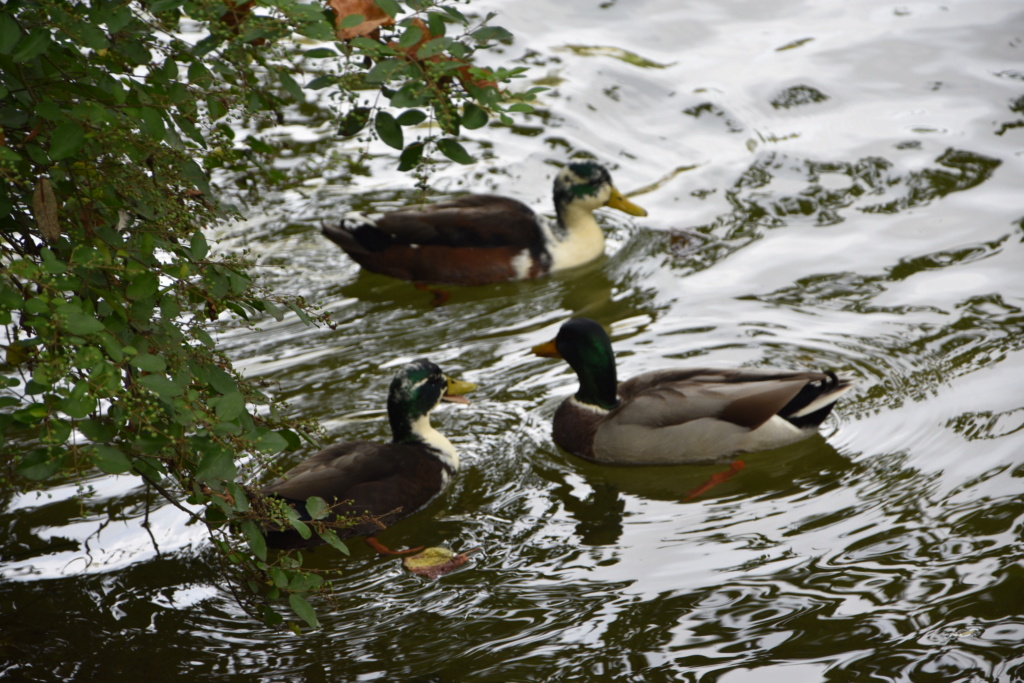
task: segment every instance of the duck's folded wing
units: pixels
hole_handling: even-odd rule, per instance
[[[607,424],[647,426],[654,429],[677,425],[701,419],[711,419],[729,423],[748,430],[755,429],[779,413],[797,395],[809,380],[801,375],[771,375],[759,373],[742,382],[730,371],[687,371],[647,373],[619,386],[623,403],[608,416]]]
[[[537,215],[528,206],[514,199],[493,195],[468,195],[421,207],[403,209],[385,214],[375,221],[375,227],[388,234],[397,242],[407,244],[436,245],[456,247],[495,247],[502,246],[526,248],[539,244],[541,236]]]
[[[265,495],[274,495],[294,501],[303,502],[310,496],[318,496],[329,502],[355,497],[360,492],[373,487],[395,476],[398,470],[400,454],[393,452],[397,448],[403,448],[398,444],[384,444],[369,442],[347,442],[332,446],[318,453],[286,473],[285,477],[266,486],[260,491]]]

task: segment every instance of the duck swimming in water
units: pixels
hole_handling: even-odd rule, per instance
[[[646,216],[646,211],[628,200],[613,186],[609,171],[595,162],[570,163],[558,172],[554,182],[555,220],[545,219],[518,200],[491,194],[472,194],[428,205],[402,209],[371,218],[355,213],[347,215],[338,227],[325,226],[321,231],[367,270],[410,281],[464,285],[478,285],[504,281],[530,279],[590,262],[604,253],[604,236],[592,213],[605,205],[635,216]]]
[[[703,464],[723,461],[735,453],[773,449],[811,436],[830,413],[837,399],[851,388],[854,380],[837,377],[833,372],[801,372],[746,369],[687,368],[650,371],[619,384],[617,380],[615,361],[609,337],[599,324],[586,318],[575,318],[563,323],[554,341],[534,347],[535,355],[564,358],[579,376],[579,390],[560,405],[553,419],[553,439],[558,446],[580,457],[599,463],[622,465]]]
[[[459,470],[459,457],[452,443],[430,425],[430,413],[443,401],[470,403],[462,395],[475,389],[477,385],[448,377],[432,362],[421,358],[401,368],[391,383],[387,405],[388,416],[393,439],[390,443],[359,441],[336,444],[325,449],[286,472],[282,477],[261,489],[262,495],[282,499],[297,510],[301,518],[309,520],[305,502],[313,495],[324,499],[331,508],[331,519],[350,518],[356,522],[353,526],[337,529],[337,536],[342,539],[364,535],[372,546],[383,552],[387,551],[372,536],[423,508],[441,493]],[[268,546],[283,549],[313,546],[324,542],[315,534],[304,540],[294,528],[265,530]]]

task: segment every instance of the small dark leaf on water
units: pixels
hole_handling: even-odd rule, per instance
[[[408,571],[427,578],[435,579],[456,569],[468,561],[468,555],[481,549],[474,548],[464,553],[456,554],[447,548],[439,547],[429,547],[414,555],[403,557],[403,564]]]

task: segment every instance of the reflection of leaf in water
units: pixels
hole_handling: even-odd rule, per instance
[[[794,307],[799,310],[827,308],[866,314],[888,313],[900,315],[904,329],[898,334],[860,339],[853,342],[859,349],[878,349],[874,362],[883,365],[885,358],[904,359],[912,366],[910,373],[892,373],[881,368],[866,368],[878,371],[880,382],[872,388],[875,400],[882,401],[890,409],[900,406],[904,399],[925,400],[938,386],[979,369],[998,365],[1008,353],[1024,350],[1024,312],[997,293],[967,298],[948,311],[931,306],[927,308],[948,318],[946,324],[937,327],[931,320],[916,320],[911,314],[923,309],[919,306],[875,306],[873,300],[888,290],[887,283],[906,279],[913,272],[960,265],[999,253],[1005,239],[954,252],[945,252],[902,261],[883,275],[868,276],[849,273],[825,274],[799,280],[792,285],[772,293],[741,298]]]
[[[556,50],[570,51],[580,56],[609,56],[638,67],[663,69],[674,65],[676,63],[663,64],[646,59],[635,53],[617,47],[607,46],[567,45]]]
[[[683,110],[683,113],[698,119],[706,116],[713,116],[724,124],[729,132],[737,133],[744,131],[743,126],[719,106],[710,102],[705,102]]]
[[[785,51],[798,48],[814,40],[811,36],[807,38],[799,39],[786,44],[780,47],[776,48],[777,52]]]
[[[784,90],[769,102],[774,109],[787,109],[795,107],[827,101],[830,97],[814,87],[805,85],[797,85]]]
[[[968,440],[991,439],[1001,438],[1024,429],[1024,407],[993,414],[993,411],[968,412],[948,422],[946,426],[958,433]]]
[[[733,210],[704,226],[675,226],[717,238],[685,263],[687,268],[702,269],[759,238],[765,229],[782,227],[794,221],[808,222],[824,227],[844,222],[846,210],[854,209],[869,213],[894,213],[924,205],[951,193],[972,189],[989,179],[1001,160],[962,150],[947,149],[935,162],[945,168],[926,168],[897,175],[892,162],[882,157],[872,156],[853,161],[820,161],[797,158],[777,153],[764,154],[756,159],[724,193]],[[772,191],[772,183],[785,183],[787,193]],[[794,192],[788,188],[802,184],[804,188]],[[942,258],[961,259],[954,254]],[[989,246],[979,246],[986,254]]]
[[[995,134],[1000,136],[1007,132],[1007,131],[1015,128],[1024,127],[1024,120],[1018,118],[1017,120],[1003,123]],[[1019,114],[1024,114],[1024,96],[1021,96],[1010,102],[1009,107],[1010,111]]]
[[[932,200],[954,192],[967,190],[977,186],[988,179],[1000,164],[1001,160],[962,150],[949,148],[935,162],[952,170],[932,168],[908,173],[899,183],[908,189],[904,197],[881,204],[861,209],[866,212],[894,213],[928,203]]]

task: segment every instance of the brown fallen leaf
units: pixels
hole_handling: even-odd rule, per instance
[[[371,0],[328,0],[328,4],[335,11],[335,18],[336,34],[339,40],[348,40],[360,36],[368,36],[375,39],[379,38],[379,29],[383,26],[388,26],[394,24],[394,19],[380,8]],[[342,28],[340,23],[347,17],[354,14],[362,15],[365,19],[358,26],[347,28]]]
[[[60,237],[60,231],[58,219],[58,208],[56,199],[49,180],[41,176],[37,181],[33,194],[33,213],[42,236],[49,242],[57,242]]]
[[[469,555],[480,550],[479,546],[462,553],[456,554],[447,548],[439,547],[429,547],[419,553],[403,558],[403,564],[407,570],[415,574],[431,579],[435,579],[452,571],[466,563]]]

